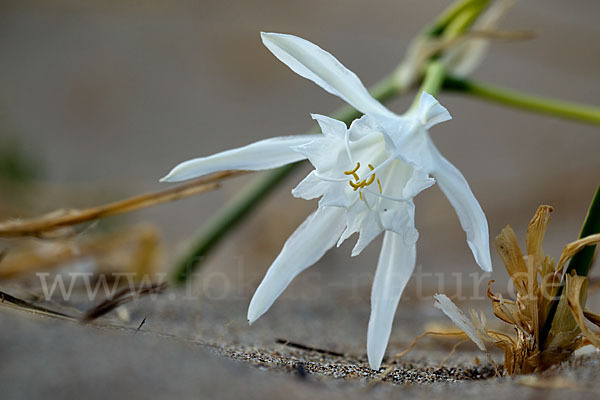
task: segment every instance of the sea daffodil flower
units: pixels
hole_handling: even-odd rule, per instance
[[[260,284],[249,305],[248,320],[252,323],[265,313],[293,279],[301,272],[315,263],[334,245],[339,245],[355,232],[360,236],[352,251],[353,256],[357,255],[376,237],[385,230],[383,243],[372,289],[370,318],[367,337],[367,350],[370,367],[379,369],[390,336],[394,315],[401,295],[415,267],[417,232],[414,225],[414,196],[437,182],[457,212],[471,249],[479,266],[486,271],[491,271],[488,228],[486,217],[462,174],[440,154],[429,137],[428,130],[436,124],[451,119],[449,112],[424,91],[417,108],[401,116],[390,111],[370,95],[357,76],[326,51],[301,38],[285,34],[262,33],[263,44],[278,58],[299,75],[311,80],[327,91],[338,96],[365,115],[353,122],[349,128],[342,122],[320,115],[312,115],[322,130],[323,135],[306,135],[272,138],[210,156],[187,161],[175,167],[162,181],[179,181],[226,169],[258,170],[269,169],[306,159],[316,168],[291,192],[295,196],[307,199],[320,198],[318,209],[303,222],[287,241]]]

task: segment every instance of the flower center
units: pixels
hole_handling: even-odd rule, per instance
[[[376,181],[378,185],[380,195],[382,192],[382,188],[380,180],[377,178],[375,173],[371,174],[368,178],[361,181],[357,173],[357,172],[360,167],[360,162],[358,162],[353,170],[344,171],[344,174],[353,177],[355,181],[351,179],[349,180],[349,184],[353,189],[355,191],[359,191],[360,200],[364,200],[362,194],[359,190],[372,184]],[[367,165],[372,172],[375,168],[370,164]]]

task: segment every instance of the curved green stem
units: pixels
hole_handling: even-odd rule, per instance
[[[446,31],[449,25],[461,14],[467,9],[474,6],[478,6],[485,7],[490,0],[463,0],[452,4],[445,10],[442,13],[435,21],[425,28],[423,34],[427,36],[439,36]]]
[[[411,111],[417,108],[421,97],[422,92],[426,92],[435,97],[441,89],[443,85],[445,78],[445,69],[443,63],[439,61],[433,61],[428,64],[425,72],[425,76],[419,91],[418,91],[410,108]]]
[[[524,110],[592,124],[600,125],[600,108],[547,98],[487,84],[450,77],[446,77],[443,87],[445,89],[465,93],[479,98]]]
[[[452,20],[448,23],[441,36],[446,39],[454,39],[463,34],[467,31],[487,6],[490,0],[479,0],[477,1],[471,1],[460,13],[456,14]]]

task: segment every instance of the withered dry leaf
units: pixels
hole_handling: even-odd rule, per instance
[[[495,240],[495,244],[516,291],[516,300],[507,300],[491,291],[492,280],[488,287],[488,296],[492,303],[495,316],[513,327],[515,333],[513,337],[487,329],[483,315],[472,311],[470,319],[444,295],[435,295],[436,307],[440,308],[481,350],[485,351],[485,342],[505,350],[504,373],[511,375],[538,372],[565,360],[578,348],[584,344],[584,339],[600,349],[600,339],[586,324],[586,318],[600,327],[600,316],[584,309],[587,293],[588,278],[574,275],[566,276],[565,290],[562,294],[552,320],[547,336],[541,337],[541,327],[545,326],[549,313],[551,303],[558,293],[563,277],[563,270],[568,260],[584,247],[600,243],[600,234],[592,235],[566,245],[556,266],[554,260],[549,256],[543,254],[542,243],[550,220],[551,206],[540,206],[530,223],[527,232],[526,255],[522,254],[515,234],[510,226],[505,227]]]
[[[598,348],[600,348],[600,340],[598,337],[587,325],[582,303],[585,304],[586,295],[588,282],[586,277],[566,275],[565,289],[568,306],[573,315],[577,325],[586,339],[593,345]]]
[[[142,224],[104,235],[98,235],[47,241],[34,240],[22,243],[9,251],[0,266],[0,279],[6,279],[29,273],[46,271],[80,259],[93,259],[97,267],[97,272],[107,273],[111,272],[126,273],[134,273],[133,279],[141,279],[145,276],[150,276],[156,271],[157,263],[160,257],[160,245],[158,229],[152,225]]]
[[[487,334],[476,327],[472,321],[444,294],[436,294],[434,297],[436,301],[435,306],[444,312],[478,347],[482,351],[486,352],[487,351],[484,340],[481,336],[487,337]]]

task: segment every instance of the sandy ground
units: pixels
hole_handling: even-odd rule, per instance
[[[193,1],[6,1],[0,5],[0,137],[16,137],[44,167],[43,180],[16,200],[8,189],[0,200],[1,218],[34,215],[60,207],[80,207],[160,188],[157,180],[179,161],[272,136],[299,133],[311,127],[310,112],[327,113],[342,103],[290,72],[262,47],[257,33],[262,30],[296,33],[325,47],[370,84],[397,65],[412,35],[449,1],[271,0]],[[288,235],[316,205],[290,197],[289,191],[306,170],[289,179],[208,260],[193,285],[196,295],[189,298],[179,289],[128,305],[129,323],[111,314],[88,326],[0,306],[0,398],[82,398],[216,397],[383,398],[403,396],[438,398],[556,398],[572,395],[591,397],[598,388],[598,358],[578,359],[550,372],[547,377],[560,376],[570,382],[570,391],[531,388],[506,378],[490,378],[491,369],[472,344],[465,344],[440,368],[455,341],[428,339],[405,357],[385,383],[367,384],[375,375],[366,368],[365,344],[370,285],[380,244],[377,240],[358,257],[350,259],[351,242],[327,254],[321,262],[298,278],[269,312],[250,328],[244,319],[250,296]],[[488,216],[492,236],[509,222],[522,240],[529,219],[540,203],[556,207],[544,249],[557,257],[563,244],[575,238],[598,180],[598,128],[507,109],[455,95],[441,94],[440,99],[454,115],[453,121],[431,132],[441,151],[463,171]],[[523,0],[503,25],[508,29],[529,29],[539,34],[535,40],[517,43],[497,42],[475,75],[477,79],[569,100],[598,104],[599,25],[597,1]],[[420,231],[418,268],[399,307],[387,357],[403,349],[430,324],[447,322],[432,305],[431,295],[437,291],[472,299],[461,306],[490,310],[484,295],[488,279],[494,278],[499,292],[507,293],[506,277],[495,253],[493,275],[478,274],[455,214],[440,191],[434,187],[417,198],[417,226]],[[240,177],[214,193],[100,223],[98,230],[145,220],[157,225],[166,247],[165,272],[178,250],[213,210],[247,181]],[[31,300],[41,293],[39,280],[0,282],[0,289]],[[79,298],[42,304],[74,316],[98,302]],[[278,339],[344,355],[334,356],[282,345]],[[391,103],[399,113],[413,100],[408,96]],[[593,295],[589,306],[598,311],[598,299]],[[136,328],[146,316],[146,322],[136,334]]]
[[[306,302],[301,305],[275,308],[267,321],[251,327],[238,319],[227,321],[226,315],[245,305],[232,302],[169,301],[169,294],[185,295],[178,291],[162,294],[157,300],[145,299],[127,306],[131,319],[129,323],[110,315],[85,326],[80,323],[32,314],[3,305],[0,309],[3,327],[0,333],[2,347],[0,359],[2,398],[104,398],[108,397],[133,398],[278,398],[286,396],[297,398],[396,398],[400,396],[442,399],[499,398],[561,398],[567,395],[576,395],[580,398],[597,398],[600,356],[596,355],[578,357],[537,377],[534,386],[526,385],[517,378],[499,378],[487,361],[476,366],[475,357],[485,361],[485,357],[468,343],[440,367],[456,340],[425,340],[396,364],[392,373],[385,375],[368,369],[363,348],[355,339],[364,333],[356,329],[359,320],[366,319],[368,310],[359,306],[343,312],[338,305]],[[411,327],[419,324],[424,314],[410,313],[404,307],[398,315],[406,324],[398,328],[406,340],[413,334]],[[298,320],[302,313],[311,315],[311,331],[303,330]],[[53,308],[74,315],[75,309],[51,304]],[[391,350],[396,352],[408,344],[396,341],[391,344]],[[276,342],[277,334],[292,342],[285,345]],[[316,350],[298,349],[296,343],[306,344]],[[147,322],[138,330],[139,323],[145,316]],[[390,365],[384,362],[382,371]]]

